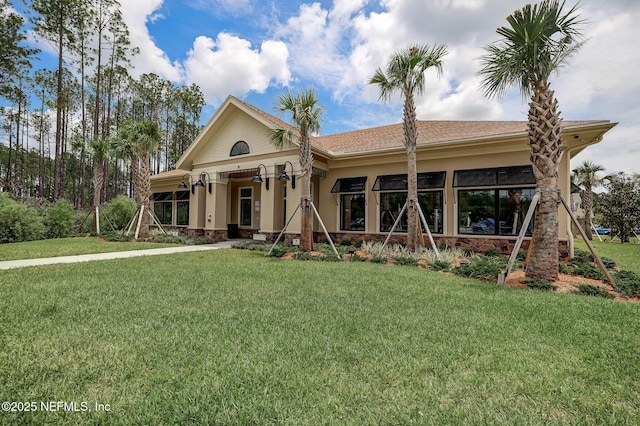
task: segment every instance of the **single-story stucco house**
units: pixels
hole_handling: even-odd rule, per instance
[[[280,119],[230,95],[177,163],[175,170],[151,176],[152,208],[162,224],[171,229],[181,229],[192,235],[204,235],[216,240],[239,238],[265,238],[269,241],[275,240],[300,203],[300,173],[297,145],[291,144],[279,150],[269,142],[272,129],[290,127]],[[535,190],[535,180],[530,163],[526,121],[419,121],[417,157],[419,202],[437,244],[455,245],[485,250],[492,245],[506,252],[515,240]],[[407,163],[402,127],[402,123],[311,138],[314,160],[312,183],[312,199],[326,228],[334,240],[384,240],[404,206],[407,194]],[[563,121],[565,152],[559,172],[561,194],[568,200],[570,192],[570,159],[588,146],[600,142],[604,134],[617,124],[604,120]],[[565,248],[570,238],[570,217],[560,209],[560,235]],[[288,227],[284,238],[290,241],[300,235],[300,213],[296,213]],[[396,240],[402,240],[406,225],[406,212],[394,234]],[[319,221],[314,219],[315,240],[325,239]]]

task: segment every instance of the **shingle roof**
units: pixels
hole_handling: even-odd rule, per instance
[[[418,146],[442,142],[448,142],[521,133],[527,132],[527,121],[418,121]],[[316,137],[311,142],[332,153],[353,153],[404,147],[402,123],[396,124],[347,132],[338,134]],[[600,121],[563,121],[563,126],[567,127],[598,122]]]
[[[418,146],[442,142],[448,142],[521,133],[527,132],[527,121],[418,121]],[[336,154],[345,154],[397,148],[404,147],[402,123],[376,127],[323,136],[311,137],[311,143],[316,148]],[[295,131],[294,127],[279,118],[237,98],[233,98],[251,110],[274,124],[274,126]],[[585,120],[579,121],[563,120],[563,127],[569,127],[600,122],[602,120]]]

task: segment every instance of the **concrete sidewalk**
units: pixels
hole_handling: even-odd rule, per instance
[[[69,263],[74,263],[125,258],[158,255],[219,249],[224,248],[229,248],[239,240],[233,241],[225,241],[213,244],[186,246],[181,246],[162,248],[114,252],[91,254],[30,259],[5,261],[0,262],[0,270],[19,268],[34,266]]]

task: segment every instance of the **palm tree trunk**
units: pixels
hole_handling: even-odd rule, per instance
[[[311,207],[311,181],[313,158],[309,138],[304,136],[300,141],[300,146],[299,157],[302,175],[301,180],[302,185],[301,192],[301,225],[300,250],[304,252],[309,252],[313,250],[312,208]]]
[[[411,252],[417,252],[417,242],[418,234],[417,229],[418,223],[417,202],[418,204],[417,183],[416,146],[417,146],[417,130],[415,106],[412,93],[410,91],[405,93],[405,99],[403,111],[403,129],[407,152],[407,177],[408,189],[407,198],[408,202],[407,209],[407,249]]]
[[[591,227],[592,223],[593,196],[593,191],[591,186],[588,182],[585,186],[584,199],[583,201],[584,205],[584,210],[585,214],[584,219],[584,228],[586,235],[589,240],[593,239]]]
[[[150,201],[149,203],[150,193],[149,154],[147,153],[141,156],[138,170],[139,194],[139,205],[144,207],[144,213],[141,219],[141,225],[139,234],[141,238],[149,238],[149,216],[148,212],[150,207]]]
[[[537,189],[540,193],[540,201],[536,211],[531,254],[526,276],[530,278],[539,278],[551,281],[557,280],[559,269],[558,207],[560,202],[558,186],[558,168],[562,157],[561,122],[554,94],[550,89],[550,84],[543,80],[535,85],[529,112],[529,142],[531,150],[531,160],[537,183]]]

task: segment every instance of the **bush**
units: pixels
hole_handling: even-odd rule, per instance
[[[295,252],[298,250],[297,246],[294,246],[290,244],[279,244],[274,247],[271,251],[270,257],[281,257],[290,252]]]
[[[106,232],[102,234],[102,236],[105,241],[112,242],[127,242],[132,241],[134,237],[132,234],[128,235],[124,235],[116,232]]]
[[[57,202],[46,209],[44,220],[45,232],[45,238],[65,238],[73,236],[76,224],[76,214],[71,204],[64,200],[58,200]]]
[[[435,271],[442,271],[446,272],[449,271],[450,267],[450,263],[444,260],[436,260],[430,264],[429,268]]]
[[[386,264],[388,262],[388,258],[384,256],[379,256],[375,255],[377,256],[372,257],[370,261],[372,263],[382,264]]]
[[[18,203],[9,198],[8,194],[0,194],[0,243],[6,243],[37,240],[44,238],[45,229],[41,218],[34,208],[30,208],[23,204]]]
[[[492,247],[485,252],[484,255],[488,257],[499,257],[501,256],[501,252],[497,249],[498,248]]]
[[[483,256],[479,256],[471,259],[468,265],[462,265],[453,269],[453,272],[457,275],[475,278],[485,278],[489,277],[494,278],[501,274],[506,267],[507,262],[502,259]]]
[[[196,245],[211,244],[214,242],[211,238],[203,236],[196,236],[194,237],[188,237],[185,242],[188,245]]]
[[[551,290],[555,290],[555,286],[548,281],[540,278],[530,278],[521,282],[526,285],[531,289],[548,291]]]
[[[124,229],[129,223],[137,211],[137,206],[136,201],[124,195],[120,195],[105,204],[101,211],[103,212],[116,229]]]
[[[393,259],[393,260],[396,265],[407,266],[416,266],[418,265],[418,261],[419,260],[414,257],[408,256],[396,256],[391,258]]]
[[[149,241],[154,243],[177,244],[185,244],[186,237],[167,235],[160,233],[152,236],[149,240]]]
[[[612,276],[616,284],[616,288],[619,293],[625,296],[634,297],[640,297],[640,276],[632,271],[621,270]]]
[[[589,296],[608,298],[612,298],[615,296],[602,287],[584,284],[580,284],[576,287],[578,288],[577,293],[578,294]]]

